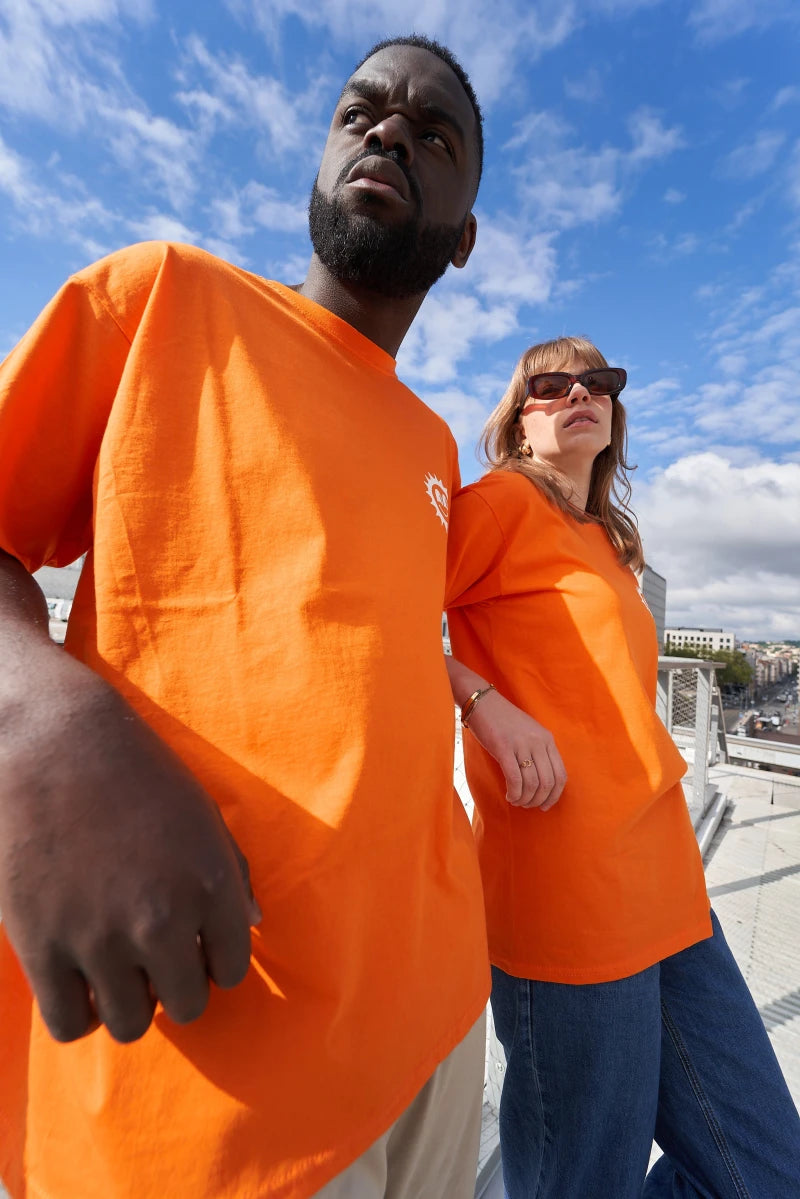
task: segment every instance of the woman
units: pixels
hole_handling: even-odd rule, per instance
[[[708,903],[701,861],[680,781],[686,767],[654,709],[657,662],[656,629],[633,574],[645,564],[640,539],[627,507],[626,422],[619,396],[627,377],[584,338],[567,337],[532,347],[523,356],[483,435],[490,473],[455,497],[450,523],[449,607],[453,691],[463,710],[466,773],[476,806],[475,827],[484,881],[493,973],[492,1008],[508,1063],[499,1118],[504,1178],[508,1199],[633,1199],[686,1196],[781,1199],[800,1194],[800,1122],[758,1014]],[[654,1136],[665,1154],[644,1179]]]

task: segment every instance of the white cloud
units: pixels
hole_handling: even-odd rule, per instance
[[[665,402],[673,396],[682,392],[682,386],[679,380],[673,377],[663,377],[655,380],[643,387],[628,386],[623,395],[625,407],[631,419],[651,412],[661,418],[665,411]]]
[[[689,24],[694,28],[700,42],[714,42],[738,35],[752,29],[766,28],[781,21],[797,22],[798,12],[795,0],[696,0],[689,17]]]
[[[206,237],[202,239],[202,246],[213,254],[244,269],[250,269],[250,259],[241,252],[237,246],[225,240],[212,237]]]
[[[435,392],[424,389],[419,394],[423,400],[447,422],[459,446],[462,460],[462,471],[466,481],[468,472],[473,473],[475,460],[475,448],[489,410],[479,398],[457,389],[449,389]]]
[[[150,0],[4,0],[3,7],[6,29],[0,28],[0,103],[14,111],[28,113],[65,127],[81,127],[92,114],[92,87],[87,85],[86,59],[91,60],[94,70],[119,82],[121,74],[119,65],[95,36],[99,29],[118,31],[126,19],[140,24],[153,18],[154,12]]]
[[[98,106],[98,115],[106,120],[109,144],[119,162],[130,171],[149,178],[151,186],[164,192],[172,205],[180,211],[193,198],[197,185],[196,170],[201,154],[201,145],[193,131],[180,127],[168,120],[155,116],[140,108],[126,107],[120,108],[114,99]]]
[[[316,74],[305,91],[289,90],[281,80],[273,76],[253,74],[239,56],[230,54],[214,54],[198,36],[192,35],[187,39],[185,59],[182,68],[184,79],[198,69],[206,80],[207,87],[190,86],[178,93],[178,98],[189,109],[199,114],[203,125],[209,133],[219,124],[235,125],[256,130],[267,139],[272,153],[280,155],[317,143],[320,151],[327,131],[328,112],[321,116],[320,101],[327,94],[326,79]],[[317,158],[316,147],[312,157]]]
[[[730,237],[737,234],[761,208],[766,196],[762,194],[751,199],[737,209],[731,219],[724,228],[722,232],[725,237]]]
[[[779,131],[762,130],[753,139],[739,146],[727,155],[721,164],[724,174],[735,179],[751,179],[763,173],[771,168],[785,140],[785,134]]]
[[[6,145],[0,136],[0,188],[8,194],[17,205],[21,206],[29,201],[32,191],[32,186],[27,177],[27,170],[22,158],[12,149]]]
[[[746,360],[747,365],[739,395],[729,396],[735,403],[745,399],[751,410],[742,427],[746,432],[752,418],[760,426],[765,425],[771,443],[776,444],[780,415],[795,405],[794,369],[800,353],[800,243],[788,243],[785,260],[780,262],[755,285],[743,288],[738,277],[706,289],[704,294],[717,321],[704,339],[717,364],[726,372],[728,363]],[[796,443],[800,430],[787,429],[779,434],[789,448]]]
[[[794,366],[773,365],[759,372],[754,383],[748,386],[742,384],[738,376],[700,386],[698,400],[692,405],[696,428],[735,443],[741,441],[789,448],[800,444],[800,403]],[[746,371],[742,377],[748,381],[752,376]]]
[[[771,103],[770,108],[775,111],[779,110],[788,104],[800,102],[800,87],[794,85],[790,85],[782,88],[777,92]]]
[[[353,47],[354,56],[363,53],[371,42],[395,35],[404,35],[413,30],[437,38],[453,51],[466,68],[482,104],[488,106],[508,91],[510,73],[515,65],[529,66],[565,42],[583,25],[594,19],[623,19],[638,10],[656,6],[663,0],[541,0],[523,5],[516,0],[496,0],[489,6],[482,0],[461,0],[458,4],[442,0],[409,0],[400,10],[395,0],[319,0],[311,6],[306,0],[227,0],[227,7],[246,24],[252,20],[272,48],[279,45],[282,20],[291,15],[316,31],[325,28],[338,48]],[[581,63],[581,74],[586,75],[586,68]]]
[[[8,196],[13,206],[17,226],[27,233],[44,238],[62,238],[72,244],[79,245],[90,258],[99,258],[111,247],[98,239],[98,233],[108,236],[117,219],[97,198],[88,194],[80,181],[67,176],[60,176],[58,189],[51,188],[37,180],[35,167],[4,142],[0,136],[0,191]]]
[[[142,219],[130,221],[130,229],[142,240],[161,240],[192,244],[198,244],[201,240],[200,234],[196,231],[189,228],[170,214],[158,213],[152,213]]]
[[[656,257],[661,261],[666,261],[678,257],[690,255],[696,253],[704,244],[699,235],[689,232],[684,232],[669,238],[662,233],[656,234],[652,241]]]
[[[310,252],[305,254],[291,254],[279,259],[271,259],[261,265],[260,273],[265,276],[290,285],[300,283],[305,277],[308,269]]]
[[[663,198],[665,202],[674,205],[683,203],[686,199],[686,193],[674,188],[669,188],[664,194]]]
[[[553,243],[555,235],[548,233],[536,233],[526,236],[519,222],[493,221],[487,216],[479,215],[476,246],[466,269],[469,285],[486,298],[514,301],[518,305],[543,303],[549,298],[555,277],[557,256]]]
[[[520,182],[520,201],[539,226],[564,230],[606,219],[614,215],[622,205],[626,188],[643,167],[674,152],[685,144],[681,128],[665,126],[660,117],[650,109],[640,108],[632,113],[627,121],[632,143],[629,150],[607,145],[593,151],[584,145],[568,145],[573,130],[558,114],[542,111],[529,114],[515,125],[513,134],[503,147],[506,153],[523,150],[523,165],[513,170]]]
[[[656,403],[649,403],[650,387],[625,393],[631,411],[632,443],[648,464],[684,457],[701,446],[738,465],[750,464],[759,452],[786,464],[800,452],[800,394],[796,382],[796,364],[800,356],[800,245],[789,245],[786,259],[754,285],[743,288],[739,274],[698,288],[695,296],[708,304],[717,323],[699,336],[700,346],[705,348],[707,363],[702,374],[695,363],[688,382],[671,396],[657,382],[653,385]],[[678,381],[686,377],[686,370],[677,363],[667,373]]]
[[[308,225],[307,201],[286,201],[273,189],[251,181],[241,192],[242,200],[250,212],[250,219],[258,226],[268,230],[292,233],[305,233]]]
[[[577,74],[566,78],[564,84],[565,94],[572,99],[593,103],[597,101],[602,97],[604,90],[604,80],[599,70],[595,67],[589,67]]]
[[[209,204],[210,221],[215,236],[236,243],[239,239],[251,236],[261,230],[290,234],[306,234],[308,226],[307,203],[306,199],[294,201],[283,199],[275,190],[257,182],[252,181],[237,190],[229,190],[223,195],[212,197]]]
[[[800,139],[795,144],[789,161],[787,174],[789,183],[790,197],[795,206],[800,208]]]
[[[557,260],[553,234],[532,232],[526,235],[520,221],[493,220],[479,212],[476,247],[464,271],[450,269],[426,301],[420,315],[407,334],[398,358],[400,373],[422,384],[450,384],[456,379],[459,368],[477,346],[507,337],[518,329],[520,308],[544,304],[551,295],[556,274]]]
[[[712,96],[724,109],[733,110],[744,102],[746,90],[752,81],[746,77],[736,77],[722,82],[711,89]]]
[[[457,376],[459,363],[467,358],[476,344],[499,340],[515,331],[517,324],[516,305],[501,303],[484,305],[478,297],[458,290],[441,286],[428,296],[421,312],[405,339],[398,356],[398,369],[400,374],[422,384],[431,385],[453,382]]]
[[[646,108],[642,108],[631,115],[628,121],[633,143],[629,156],[630,161],[635,163],[665,157],[685,145],[682,132],[677,126],[669,128],[665,126],[657,114]]]
[[[583,224],[598,222],[615,214],[622,204],[622,194],[618,181],[619,153],[609,147],[592,153],[582,146],[548,152],[544,150],[534,163],[527,162],[515,171],[521,182],[520,199],[535,221],[546,228],[570,229]]]
[[[797,580],[793,577],[766,571],[732,573],[720,579],[710,579],[671,587],[668,580],[667,607],[669,623],[693,627],[713,627],[733,631],[738,638],[758,640],[797,640],[798,634]]]
[[[130,173],[167,196],[172,205],[181,209],[191,197],[197,184],[193,173],[201,153],[201,136],[150,110],[127,83],[120,58],[115,55],[113,45],[120,40],[124,20],[144,21],[153,16],[152,4],[140,0],[6,0],[7,32],[0,31],[0,105],[15,113],[39,119],[61,133],[81,134],[90,129],[90,139],[105,146]]]
[[[800,464],[767,461],[738,466],[719,454],[705,453],[681,457],[646,483],[637,485],[634,501],[648,559],[668,580],[668,615],[671,622],[729,626],[741,637],[768,631],[773,635],[800,636],[800,557],[795,550],[800,542]]]
[[[582,7],[573,0],[541,0],[535,5],[521,6],[513,0],[498,0],[490,7],[480,0],[463,0],[458,6],[443,0],[410,0],[400,11],[395,0],[319,0],[312,6],[304,0],[229,0],[229,7],[246,23],[252,20],[272,47],[278,46],[282,20],[291,15],[317,31],[324,28],[338,47],[353,47],[354,60],[374,42],[392,35],[403,35],[415,30],[437,38],[450,48],[463,63],[483,104],[489,104],[508,87],[509,65],[523,57],[529,64],[566,41],[583,19]]]

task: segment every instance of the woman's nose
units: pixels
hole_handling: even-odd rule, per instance
[[[568,402],[571,406],[582,401],[588,401],[590,397],[589,393],[583,384],[576,382],[572,387],[568,395]]]

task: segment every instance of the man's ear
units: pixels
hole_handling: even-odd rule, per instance
[[[465,266],[471,254],[475,244],[477,229],[477,221],[475,215],[471,212],[467,218],[458,246],[451,260],[452,265],[459,269]]]

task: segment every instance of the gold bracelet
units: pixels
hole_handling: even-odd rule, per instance
[[[476,706],[482,697],[491,691],[495,689],[493,684],[489,684],[486,688],[476,690],[465,702],[461,709],[461,721],[462,727],[467,728]]]

